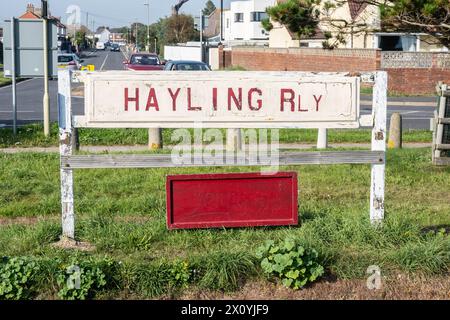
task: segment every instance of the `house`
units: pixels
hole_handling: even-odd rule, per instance
[[[306,47],[317,47],[319,41],[325,40],[323,34],[328,31],[334,38],[330,39],[332,43],[340,29],[343,32],[344,43],[338,44],[338,48],[370,49],[380,49],[383,51],[446,51],[447,49],[439,46],[430,44],[429,37],[423,34],[393,33],[378,32],[381,28],[381,22],[379,8],[364,1],[360,0],[348,0],[345,4],[329,11],[328,15],[333,22],[328,22],[323,18],[319,24],[319,27],[314,37],[307,39],[298,39],[298,35],[290,31],[284,26],[272,21],[274,28],[270,31],[269,40],[269,46],[273,48]],[[346,27],[342,28],[338,21],[345,21]],[[288,0],[276,0],[277,4]]]
[[[42,9],[36,7],[32,4],[28,4],[27,7],[26,11],[23,15],[18,18],[20,19],[42,19]],[[65,38],[67,35],[67,27],[61,22],[61,18],[59,18],[52,16],[49,11],[49,20],[51,20],[55,22],[57,27],[57,32],[58,38]]]
[[[262,26],[261,21],[265,18],[267,18],[266,8],[274,5],[277,0],[247,0],[245,1],[232,1],[230,5],[230,9],[223,12],[223,33],[225,41],[244,40],[244,41],[253,40],[269,40],[269,34]]]
[[[220,37],[220,33],[221,13],[221,9],[217,8],[209,15],[209,16],[205,17],[205,24],[203,33],[205,38],[210,39],[221,40],[216,38]]]
[[[110,41],[111,39],[111,33],[108,27],[99,27],[96,32],[95,36],[98,40],[99,42],[103,42],[105,43]]]

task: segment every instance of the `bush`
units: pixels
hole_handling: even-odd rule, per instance
[[[9,258],[5,257],[0,260],[0,299],[7,300],[20,300],[30,298],[32,294],[33,279],[38,269],[37,264],[32,259],[19,257],[15,258]]]
[[[324,274],[324,268],[318,262],[318,253],[313,249],[306,249],[300,245],[293,239],[287,238],[282,242],[277,244],[273,241],[267,241],[265,245],[259,248],[256,255],[260,260],[263,271],[270,276],[275,276],[281,279],[284,286],[292,288],[296,290],[302,288],[306,285],[315,281]]]

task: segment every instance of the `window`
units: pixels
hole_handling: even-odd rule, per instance
[[[71,56],[58,56],[58,63],[68,63],[73,61],[75,59]]]
[[[181,64],[174,65],[174,69],[172,70],[189,71],[210,71],[209,67],[205,64],[195,63],[179,63]]]
[[[131,59],[131,64],[134,65],[160,65],[159,60],[156,56],[140,55],[134,55]]]
[[[244,14],[242,13],[235,13],[235,22],[243,22],[244,20]]]
[[[227,29],[230,28],[230,19],[227,19],[226,22],[226,27]]]
[[[260,22],[264,19],[268,17],[267,13],[265,12],[251,12],[251,22]]]
[[[400,36],[382,36],[380,37],[379,48],[383,51],[401,51],[404,49],[403,48]]]

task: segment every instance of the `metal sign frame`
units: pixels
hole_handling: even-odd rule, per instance
[[[178,164],[173,163],[170,155],[75,155],[72,141],[75,128],[85,127],[86,123],[82,119],[73,117],[71,99],[71,82],[82,82],[85,72],[59,71],[58,82],[58,94],[61,186],[62,223],[63,237],[75,239],[75,223],[74,184],[73,171],[80,169],[111,168],[150,168],[201,167],[224,166],[223,164],[217,165],[212,165],[208,163]],[[363,126],[372,128],[372,146],[370,151],[315,152],[280,153],[279,166],[316,164],[321,165],[344,164],[371,164],[370,203],[370,220],[374,223],[381,222],[384,218],[384,213],[386,150],[387,87],[387,74],[384,70],[360,75],[362,81],[373,83],[373,108],[372,115],[366,116],[359,115],[359,124]],[[345,73],[297,73],[302,76],[316,77],[335,75],[349,75]],[[234,165],[226,166],[266,166],[266,163],[251,164],[246,157]],[[110,77],[115,78],[123,77],[123,73],[110,73]],[[305,128],[301,125],[292,125],[288,128]],[[277,73],[281,78],[285,73]],[[271,127],[263,125],[259,128]]]
[[[3,25],[5,34],[4,41],[4,67],[5,77],[12,77],[14,76],[24,78],[43,78],[45,74],[44,58],[43,31],[44,19],[22,19],[12,18],[4,21]],[[58,40],[56,23],[52,20],[48,20],[49,25],[48,32],[48,50],[49,48],[48,72],[52,77],[56,77],[58,73],[57,61],[58,49],[57,40]]]

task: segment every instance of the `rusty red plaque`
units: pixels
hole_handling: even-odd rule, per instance
[[[168,229],[218,228],[227,227],[278,226],[298,224],[298,196],[297,173],[293,172],[288,172],[271,175],[263,175],[259,173],[231,174],[181,175],[167,177],[166,189],[167,193],[167,205]]]

